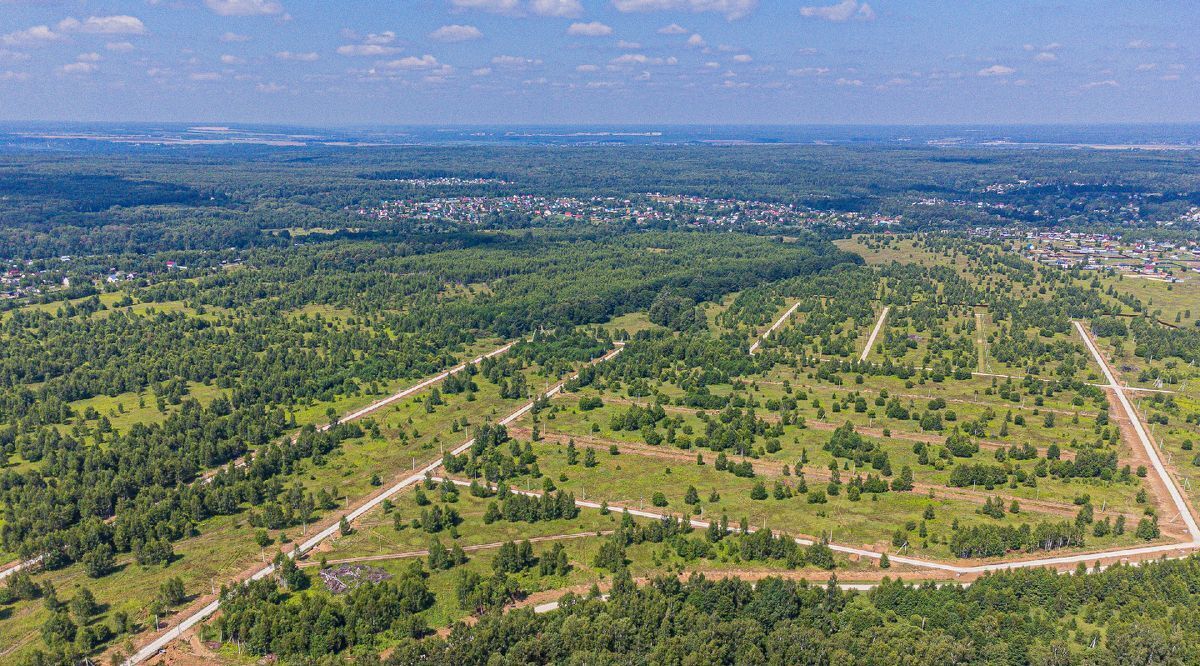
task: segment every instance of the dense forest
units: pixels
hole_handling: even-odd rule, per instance
[[[1020,571],[987,576],[968,587],[924,585],[915,587],[891,580],[864,594],[842,592],[836,585],[816,586],[769,578],[752,585],[742,580],[662,579],[640,588],[617,576],[610,600],[567,599],[558,613],[539,616],[526,611],[487,616],[474,626],[460,625],[448,638],[405,643],[388,658],[387,664],[649,663],[784,664],[962,664],[1187,664],[1200,659],[1200,646],[1185,628],[1198,609],[1193,589],[1200,574],[1200,561],[1193,559],[1136,567],[1120,567],[1097,574],[1069,576],[1040,571]]]
[[[826,586],[769,577],[753,583],[737,579],[660,578],[639,587],[623,569],[614,577],[610,596],[566,594],[554,613],[536,614],[529,609],[484,612],[475,624],[457,624],[447,637],[427,637],[411,615],[429,601],[418,567],[398,582],[362,586],[344,601],[328,602],[309,597],[300,603],[280,604],[281,592],[272,584],[256,583],[230,597],[230,610],[220,623],[222,634],[243,636],[251,654],[276,654],[296,663],[353,647],[375,645],[380,631],[401,638],[381,661],[387,665],[432,664],[734,664],[995,664],[1080,665],[1188,664],[1200,659],[1200,644],[1187,628],[1200,610],[1194,590],[1200,580],[1200,560],[1192,558],[1087,573],[1083,567],[1073,575],[1031,569],[991,574],[968,585],[909,584],[888,578],[868,592],[843,591],[832,576]]]

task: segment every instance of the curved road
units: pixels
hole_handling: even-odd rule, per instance
[[[957,575],[975,574],[1024,568],[1076,564],[1080,562],[1094,562],[1101,559],[1137,557],[1149,554],[1170,553],[1180,553],[1193,549],[1197,544],[1193,542],[1170,544],[1085,553],[1073,555],[969,566],[962,566],[931,560],[889,554],[890,561],[918,567],[950,572]],[[878,560],[883,553],[875,551],[832,543],[827,543],[832,551]],[[609,511],[626,511],[632,516],[656,520],[680,517],[671,515],[616,505],[608,505]],[[602,503],[576,499],[575,505],[586,508],[601,509]],[[688,521],[693,528],[708,529],[710,522],[693,518]],[[509,488],[510,492],[536,497],[541,495],[536,492]],[[814,543],[812,539],[794,538],[799,545],[810,545]],[[466,487],[471,483],[451,478],[452,483]],[[757,531],[753,526],[747,532]],[[443,477],[433,477],[440,481]]]

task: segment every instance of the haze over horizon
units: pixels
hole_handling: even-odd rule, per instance
[[[1103,7],[1073,0],[1052,6],[1028,1],[995,6],[878,0],[804,0],[794,3],[753,0],[425,0],[388,6],[365,2],[325,3],[297,0],[0,0],[0,121],[115,121],[273,123],[306,126],[523,124],[678,125],[1184,123],[1200,121],[1199,51],[1193,38],[1200,5],[1180,2]]]

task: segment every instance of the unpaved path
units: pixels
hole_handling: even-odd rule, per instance
[[[463,552],[473,552],[500,548],[510,541],[527,541],[531,543],[539,543],[578,539],[599,536],[606,536],[612,534],[613,530],[596,531],[513,539],[508,541],[462,546]],[[421,550],[360,556],[339,559],[327,560],[326,564],[330,565],[401,559],[408,559],[429,556],[429,550]],[[298,565],[304,567],[318,566],[320,562],[305,560]]]
[[[860,356],[860,361],[866,361],[883,326],[890,310],[890,306],[885,306],[882,311],[870,335]]]
[[[155,655],[164,647],[182,636],[189,630],[219,610],[219,600],[210,596],[200,598],[184,612],[178,614],[179,622],[144,645],[124,662],[125,666],[139,664]],[[441,466],[443,458],[439,457],[410,475],[398,474],[399,480],[390,487],[386,486],[354,503],[354,508],[343,515],[348,522],[353,522],[395,494],[418,483]],[[325,526],[299,545],[295,545],[284,554],[289,557],[295,557],[298,552],[307,552],[338,532],[339,521],[342,516],[333,511],[322,522]],[[536,403],[534,399],[499,421],[499,425],[509,425],[530,411]],[[269,564],[258,568],[238,580],[256,580],[274,574],[274,564]],[[621,353],[623,346],[619,345],[603,356],[593,360],[592,364],[605,362]],[[570,378],[562,380],[542,394],[549,398],[559,392],[565,382],[578,376],[575,372]],[[474,441],[472,437],[451,452],[457,455],[470,448]]]
[[[660,459],[696,464],[697,456],[701,456],[707,464],[713,464],[716,458],[715,454],[697,451],[693,453],[679,449],[593,437],[547,431],[541,433],[542,440],[563,444],[573,440],[577,446],[606,451],[614,444],[622,452]],[[914,482],[913,493],[967,501],[980,506],[993,497],[998,497],[1008,504],[1015,500],[1024,508],[1032,509],[1066,518],[1073,518],[1078,512],[1078,507],[1067,503],[1017,497],[998,491],[980,491]],[[751,458],[727,453],[727,457],[733,462],[749,461],[757,473],[764,473],[770,479],[788,479],[782,474],[783,463],[769,460]],[[817,467],[803,467],[803,471],[806,481],[813,480],[827,483],[831,478],[830,470]],[[527,438],[532,434],[528,428],[515,427],[508,430],[514,437]],[[1123,513],[1116,511],[1095,511],[1098,517],[1110,516],[1114,518]],[[1126,513],[1126,521],[1140,519],[1140,514]]]
[[[943,445],[948,436],[932,433],[918,433],[888,429],[889,434],[885,436],[884,429],[855,424],[854,429],[858,433],[879,439],[889,438],[935,445]],[[663,405],[664,411],[690,415],[703,413],[712,416],[718,415],[720,410],[706,410],[674,405]],[[805,426],[810,429],[824,431],[832,431],[844,424],[805,418]],[[1002,449],[1008,450],[1011,445],[1000,441],[972,438],[982,448],[992,450]],[[605,403],[632,405],[636,404],[645,405],[645,401],[640,403],[629,399],[616,396],[603,396]],[[780,415],[770,412],[756,412],[755,416],[769,423],[779,422]],[[1074,460],[1075,452],[1069,449],[1062,449],[1059,456],[1065,460]],[[1047,447],[1035,447],[1040,457],[1046,457]]]
[[[750,346],[749,351],[751,355],[755,354],[760,347],[762,342],[772,334],[791,316],[801,303],[800,301],[797,301],[774,322],[767,330],[763,332],[755,342]]]
[[[1121,407],[1121,411],[1127,418],[1127,425],[1132,428],[1134,437],[1130,438],[1131,448],[1136,451],[1140,448],[1151,466],[1152,475],[1170,500],[1167,511],[1160,514],[1160,520],[1165,520],[1169,523],[1175,518],[1181,519],[1191,540],[1191,546],[1200,546],[1200,527],[1197,523],[1192,510],[1162,462],[1156,446],[1150,438],[1141,417],[1125,394],[1125,390],[1118,381],[1108,363],[1099,350],[1089,330],[1081,322],[1075,321],[1075,326],[1079,334],[1109,383],[1107,388],[1111,401],[1114,397]]]

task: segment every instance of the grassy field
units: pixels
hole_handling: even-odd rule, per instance
[[[599,327],[613,333],[620,331],[626,331],[631,337],[639,332],[647,330],[662,330],[662,327],[649,321],[647,313],[643,311],[639,311],[613,318]]]
[[[866,495],[858,502],[849,501],[844,495],[829,498],[826,504],[809,504],[803,496],[781,499],[752,500],[749,493],[759,479],[740,478],[714,469],[712,465],[699,466],[682,461],[677,463],[630,453],[599,455],[597,466],[567,465],[564,445],[538,442],[534,447],[542,472],[560,487],[592,501],[604,500],[611,504],[651,509],[654,493],[663,492],[668,505],[659,510],[680,514],[690,511],[711,520],[727,514],[733,522],[745,517],[753,527],[786,531],[794,536],[825,537],[843,544],[896,552],[891,541],[896,530],[912,532],[906,553],[944,559],[952,557],[943,543],[956,523],[959,528],[996,521],[975,512],[975,505],[913,493],[891,492],[880,495]],[[1063,518],[1024,510],[1021,515],[1005,519],[1011,524]],[[1131,542],[1128,532],[1123,538],[1091,538],[1087,544],[1091,550]],[[683,502],[687,487],[696,487],[702,500],[694,510]],[[915,532],[922,521],[926,522],[928,537],[918,538]],[[935,518],[929,521],[923,518],[926,507],[933,507]],[[705,501],[715,490],[720,496],[716,501]],[[541,479],[528,481],[540,485]],[[905,529],[910,522],[914,529]]]
[[[952,266],[956,265],[949,257],[918,247],[912,238],[894,239],[887,246],[875,247],[869,247],[862,235],[852,238],[833,241],[840,249],[858,254],[864,258],[868,264],[877,265],[889,264],[894,262],[915,264],[925,266]]]
[[[423,552],[434,537],[448,547],[455,543],[467,549],[468,562],[451,570],[430,572],[427,581],[436,598],[435,606],[422,614],[431,628],[445,627],[469,614],[457,603],[455,585],[463,572],[471,571],[490,576],[498,542],[544,538],[533,542],[535,555],[540,556],[559,543],[563,543],[572,569],[566,576],[541,576],[533,569],[514,575],[523,590],[531,596],[529,602],[556,597],[538,594],[553,590],[583,593],[594,583],[606,589],[611,573],[592,564],[607,534],[618,527],[621,519],[618,510],[605,515],[595,509],[583,508],[576,519],[513,524],[502,520],[488,525],[481,520],[487,504],[493,500],[473,497],[462,487],[455,500],[445,501],[438,490],[425,490],[433,505],[454,508],[463,516],[455,537],[445,530],[433,535],[407,525],[397,532],[389,513],[372,511],[352,534],[337,538],[308,558],[308,568],[317,565],[318,556],[331,564],[342,558],[375,557],[362,563],[396,574],[425,559]],[[732,571],[745,575],[781,573],[786,570],[780,562],[744,561],[721,548],[712,559],[684,560],[668,544],[644,543],[632,545],[625,550],[632,575],[640,579],[670,573],[686,575],[695,572],[715,574]],[[856,562],[839,555],[836,560],[839,579],[845,581],[877,568],[873,564]],[[391,511],[406,516],[419,514],[414,492],[406,492]],[[800,572],[818,581],[829,575],[809,566]],[[324,594],[319,585],[313,593]]]
[[[1058,479],[1047,477],[1038,479],[1038,487],[1032,488],[1019,484],[1002,487],[990,492],[980,488],[977,492],[977,504],[987,497],[996,496],[1012,499],[1054,502],[1072,513],[1074,499],[1086,493],[1098,510],[1121,511],[1134,515],[1142,512],[1135,499],[1143,484],[1137,478],[1131,483],[1098,479]],[[922,465],[913,449],[913,439],[929,436],[892,430],[891,437],[873,436],[867,433],[879,433],[881,428],[862,427],[867,439],[880,445],[888,454],[893,470],[898,471],[906,465],[912,469],[917,483],[936,488],[946,488],[954,465],[961,462],[992,462],[992,451],[985,448],[970,459],[956,459],[944,463],[933,455],[930,465]],[[786,426],[779,451],[770,453],[760,448],[754,453],[757,458],[776,467],[786,464],[799,470],[801,458],[807,458],[806,469],[810,481],[827,478],[826,471],[834,458],[822,449],[829,440],[833,424],[817,429],[815,423],[806,428]],[[622,406],[612,405],[581,414],[564,399],[561,404],[565,407],[553,419],[544,421],[544,432],[601,440],[646,445],[641,432],[614,431],[607,427],[610,415],[623,411]],[[690,427],[695,432],[704,432],[704,423],[686,410],[672,411],[670,415],[684,414],[683,429]],[[692,459],[698,452],[711,462],[716,455],[707,450],[683,451],[662,444],[662,449],[682,458]],[[879,473],[869,467],[862,469],[851,467],[843,472],[842,479],[847,482],[853,474]],[[1032,474],[1035,461],[1022,461],[1016,464]],[[967,489],[954,489],[954,493],[966,493]],[[931,449],[936,451],[941,448],[935,445]],[[839,468],[845,460],[838,460]]]
[[[594,511],[583,512],[575,520],[556,520],[531,523],[513,523],[502,520],[486,525],[483,518],[487,505],[497,500],[490,498],[479,498],[471,495],[467,488],[460,488],[452,501],[442,501],[440,490],[422,490],[431,502],[444,508],[454,508],[463,518],[454,536],[445,530],[434,535],[409,524],[429,507],[418,506],[415,492],[406,491],[394,500],[394,507],[390,512],[378,507],[362,517],[351,535],[334,537],[308,557],[309,561],[322,556],[330,560],[425,550],[433,538],[440,538],[448,547],[455,543],[465,547],[528,538],[609,530],[613,528],[612,520]],[[395,529],[396,514],[401,517],[401,530]]]
[[[94,425],[85,419],[84,415],[90,407],[99,415],[107,417],[116,431],[123,432],[136,423],[153,423],[160,422],[179,410],[179,406],[167,404],[163,412],[158,410],[153,393],[148,391],[141,394],[133,393],[125,393],[114,396],[99,396],[70,403],[71,407],[83,422]],[[224,391],[214,385],[206,385],[189,381],[186,397],[194,399],[206,406]]]
[[[1100,278],[1105,288],[1111,286],[1116,290],[1133,295],[1146,304],[1149,311],[1159,319],[1175,325],[1194,325],[1196,318],[1200,316],[1200,275],[1193,273],[1182,273],[1180,282],[1174,283],[1131,275],[1105,276]]]

